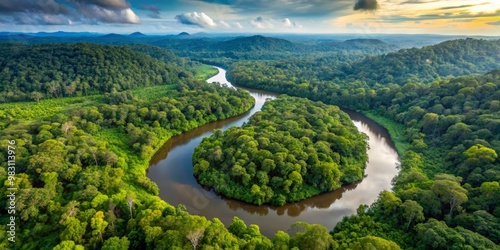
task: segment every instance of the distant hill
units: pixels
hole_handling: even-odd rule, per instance
[[[291,42],[287,40],[276,38],[266,37],[259,35],[254,36],[238,38],[216,44],[216,50],[233,51],[245,52],[254,51],[288,51],[297,49],[297,44]]]
[[[386,44],[386,43],[378,39],[349,39],[351,40],[346,40],[345,43],[352,44],[363,44],[378,45],[382,45]]]
[[[403,84],[410,79],[417,81],[431,82],[438,77],[456,76],[483,73],[496,69],[500,69],[500,40],[482,40],[469,38],[467,39],[453,40],[434,45],[421,48],[404,49],[397,52],[382,55],[372,56],[358,62],[352,64],[345,73],[352,79],[362,79],[372,83],[391,83]]]
[[[173,64],[168,65],[147,55],[125,47],[100,45],[84,43],[70,44],[59,44],[25,45],[9,43],[0,44],[0,84],[0,102],[28,100],[37,96],[41,98],[54,98],[81,95],[87,95],[110,92],[175,82],[179,81],[178,74],[181,70]],[[168,55],[173,61],[176,56]]]
[[[135,32],[129,35],[131,37],[142,37],[146,36],[146,35],[140,32]]]
[[[182,32],[177,35],[154,36],[146,35],[140,32],[135,32],[129,35],[113,34],[97,35],[93,33],[77,33],[57,32],[55,33],[40,33],[35,36],[23,34],[0,34],[0,40],[11,42],[18,41],[30,44],[53,43],[64,43],[87,42],[91,43],[123,45],[137,43],[145,43],[171,50],[181,56],[188,57],[192,59],[200,60],[204,58],[227,58],[228,60],[251,59],[280,59],[285,54],[289,57],[296,57],[291,55],[291,53],[300,54],[347,51],[354,51],[371,54],[378,53],[385,53],[397,50],[396,46],[381,41],[376,39],[356,39],[344,41],[324,40],[320,40],[311,43],[293,42],[285,39],[258,35],[241,37],[229,36],[218,36],[201,33],[190,34],[186,32]],[[264,54],[254,52],[269,52]]]
[[[212,50],[213,44],[217,42],[210,39],[202,38],[180,39],[176,36],[174,37],[166,37],[162,39],[152,42],[152,46],[153,45],[167,49],[173,50],[182,54],[187,53],[196,52],[204,50]]]
[[[127,39],[127,37],[123,35],[112,33],[108,34],[98,37],[101,39],[116,39],[114,40],[123,39]]]
[[[153,42],[154,45],[173,50],[184,56],[190,56],[199,52],[204,54],[216,52],[219,56],[223,55],[225,57],[240,59],[241,53],[246,54],[246,58],[257,59],[251,53],[268,51],[266,59],[270,59],[271,55],[275,55],[279,58],[277,53],[315,53],[328,52],[351,51],[357,51],[365,53],[385,53],[398,50],[397,46],[375,39],[356,39],[344,41],[326,41],[310,44],[295,42],[279,38],[269,37],[258,35],[253,36],[239,37],[230,39],[216,38],[199,38],[191,37],[188,40],[184,39],[166,38],[162,40]]]
[[[97,33],[83,32],[72,32],[59,31],[55,32],[43,32],[31,33],[30,35],[38,37],[80,37],[91,36],[95,36],[99,35]]]
[[[119,37],[123,37],[125,36],[118,34],[114,33],[110,33],[108,34],[102,35],[101,38],[114,38]]]
[[[272,38],[256,35],[257,36],[246,37],[242,37],[228,40],[226,39],[198,38],[185,39],[167,38],[154,42],[153,44],[160,47],[177,51],[183,53],[191,53],[200,51],[211,52],[224,52],[228,53],[235,52],[271,51],[285,51],[296,47],[296,44],[283,39]]]
[[[186,59],[183,59],[175,55],[172,51],[161,48],[153,45],[143,44],[129,44],[131,45],[126,45],[127,47],[150,56],[164,62],[168,64],[182,65]]]
[[[5,42],[26,42],[32,40],[34,37],[31,36],[23,33],[18,33],[2,32],[2,34],[0,34],[0,41]]]
[[[134,36],[130,36],[112,33],[101,36],[90,38],[84,41],[86,41],[95,43],[114,44],[126,44],[131,43],[133,42],[133,38],[137,38]]]
[[[316,50],[321,51],[335,51],[339,50],[354,51],[362,51],[372,53],[384,53],[396,51],[399,48],[395,45],[384,42],[378,39],[352,39],[344,41],[323,41],[315,45]]]

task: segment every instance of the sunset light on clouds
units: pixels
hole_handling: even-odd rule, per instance
[[[274,1],[256,0],[175,0],[171,1],[149,0],[92,0],[88,1],[76,0],[49,0],[45,1],[25,0],[15,1],[0,0],[0,30],[29,32],[36,31],[82,31],[127,33],[137,31],[148,33],[173,33],[183,31],[220,33],[225,32],[300,33],[422,33],[468,35],[500,35],[500,1],[488,0],[483,1],[461,0],[456,1],[440,0],[281,0]]]

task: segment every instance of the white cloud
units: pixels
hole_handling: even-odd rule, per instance
[[[121,15],[126,22],[133,23],[138,23],[140,22],[140,18],[129,8],[121,11]]]
[[[236,22],[235,25],[238,29],[243,29],[244,27],[240,24],[242,23]]]
[[[291,21],[289,20],[291,19],[285,18],[282,22],[284,27],[292,27],[293,25]]]
[[[201,13],[193,12],[192,13],[188,13],[180,14],[175,17],[176,20],[182,24],[189,25],[195,25],[204,28],[212,28],[217,26],[217,24],[209,16],[202,12]]]
[[[232,28],[231,27],[229,24],[222,20],[221,20],[217,22],[219,23],[219,25],[224,28],[228,29]]]
[[[109,23],[128,23],[135,24],[140,23],[140,19],[130,8],[118,10],[108,9],[94,5],[80,5],[78,9],[85,17],[92,20],[96,20]]]
[[[302,25],[301,25],[294,21],[292,21],[288,18],[284,18],[286,19],[282,20],[282,26],[286,28],[302,28]]]
[[[267,20],[261,17],[257,17],[256,19],[250,21],[251,24],[255,27],[261,29],[274,29],[274,25],[272,24],[270,20]]]

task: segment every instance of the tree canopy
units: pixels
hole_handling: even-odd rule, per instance
[[[367,156],[367,137],[359,132],[348,116],[337,107],[294,97],[282,96],[277,99],[266,102],[262,110],[253,115],[248,122],[241,128],[232,127],[223,133],[219,131],[207,138],[197,147],[193,156],[194,173],[201,184],[214,188],[216,192],[254,204],[272,203],[278,205],[307,198],[320,193],[336,189],[343,185],[362,180]]]

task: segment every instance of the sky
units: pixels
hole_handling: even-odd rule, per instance
[[[500,0],[56,0],[55,0],[0,0],[0,31],[22,32],[59,31],[113,33],[132,33],[138,31],[147,34],[175,34],[180,32],[235,33],[325,33],[342,34],[346,33],[357,34],[434,34],[457,35],[493,35],[500,36]]]

